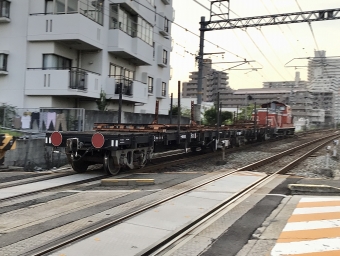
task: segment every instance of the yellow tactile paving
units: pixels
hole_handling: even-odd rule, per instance
[[[340,197],[310,197],[306,198],[302,198],[287,223],[270,254],[272,256],[284,256],[288,255],[301,256],[340,256]]]

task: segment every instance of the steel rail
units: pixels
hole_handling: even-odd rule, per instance
[[[93,228],[75,236],[69,235],[66,236],[66,239],[60,238],[58,243],[52,242],[31,250],[21,255],[41,256],[54,251],[62,247],[72,243],[96,233],[103,231],[119,223],[148,210],[163,203],[185,194],[210,183],[240,171],[251,170],[259,166],[260,165],[264,165],[269,162],[275,161],[277,158],[281,158],[283,155],[287,155],[294,151],[298,150],[308,145],[330,138],[339,137],[339,134],[335,135],[333,134],[303,144],[270,157],[267,158],[237,169],[233,171],[219,175],[207,181],[201,183],[190,188],[163,199],[148,204],[140,208],[135,211],[117,219],[109,220],[105,223],[99,226],[93,225]],[[182,232],[180,230],[173,235],[158,245],[157,247],[162,246],[175,236],[180,234]],[[156,248],[151,248],[147,251],[143,252],[143,255],[150,255],[148,253],[152,253]],[[262,179],[252,184],[253,187],[259,185],[265,179]],[[194,226],[196,223],[204,218],[204,216],[199,219],[193,222],[190,227]],[[248,190],[249,188],[238,193],[246,193],[245,190],[249,191]],[[236,193],[232,198],[237,198],[238,196]],[[231,199],[229,198],[224,204],[228,203]],[[208,214],[213,212],[213,210],[208,213]],[[329,141],[325,142],[328,143]]]

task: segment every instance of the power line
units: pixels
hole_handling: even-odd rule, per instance
[[[298,57],[299,55],[299,54],[296,50],[295,48],[287,38],[281,27],[282,26],[277,26],[277,27],[281,32],[286,40],[289,44],[292,49],[294,50],[297,55]],[[263,1],[264,0],[261,0],[262,4],[269,14],[272,14],[267,7]],[[271,0],[272,5],[273,3],[272,1],[274,0]],[[279,10],[276,11],[279,13]],[[277,10],[276,6],[275,7]]]
[[[319,48],[315,37],[311,23],[312,22],[308,22],[309,27],[311,31],[315,44],[318,51],[319,51]],[[297,4],[299,9],[300,9],[301,13],[302,12],[304,11],[302,9],[298,2],[298,0],[295,0],[296,4]]]
[[[283,80],[286,80],[281,74],[269,60],[265,55],[260,48],[249,34],[247,30],[245,30],[246,33],[249,38],[258,50],[267,61],[270,65],[278,74]],[[211,10],[206,7],[200,4],[203,7],[210,11]],[[236,16],[240,17],[239,15],[234,12],[233,12]],[[221,5],[227,8],[222,2]],[[194,0],[192,1],[196,2],[198,1]]]
[[[230,50],[225,49],[214,43],[210,41],[205,39],[205,41],[233,55],[239,58],[244,59],[246,59],[234,53],[229,51]],[[194,32],[193,32],[179,24],[173,21],[169,20],[169,22],[181,28],[187,32],[188,32],[196,36],[196,37],[200,37]],[[160,14],[154,10],[135,0],[131,0],[149,10],[159,16],[163,18],[167,18],[166,17]],[[110,0],[109,1],[112,3]]]
[[[305,50],[305,49],[301,44],[300,42],[295,35],[292,30],[289,24],[286,24],[286,25],[288,29],[296,40],[300,45],[301,49]],[[273,1],[274,0],[271,0],[271,2],[278,13],[280,13],[280,12],[277,7]],[[297,52],[297,56],[300,56],[299,52],[298,54]],[[307,54],[308,54],[306,50],[305,52]]]

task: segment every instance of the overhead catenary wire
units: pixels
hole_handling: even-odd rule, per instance
[[[282,75],[269,60],[265,55],[260,48],[252,38],[249,34],[247,30],[245,31],[247,35],[252,42],[262,55],[267,61],[271,66],[278,74],[283,80],[286,80]],[[210,9],[200,3],[199,3],[195,0],[193,0],[194,2],[199,4],[202,7],[210,11]],[[240,17],[239,15],[234,12],[230,10],[230,12],[234,13],[236,16]],[[221,5],[227,8],[223,3]],[[207,1],[211,2],[209,0]],[[220,15],[219,17],[221,17]],[[223,16],[222,18],[224,18]]]
[[[312,22],[308,22],[309,27],[313,37],[317,50],[319,51],[318,43],[317,43],[314,33],[311,23]],[[298,4],[298,0],[295,0],[296,3],[300,11],[303,12],[303,11],[299,3]]]
[[[214,43],[209,40],[205,39],[205,41],[213,45],[218,48],[223,50],[235,56],[236,57],[243,59],[246,59],[241,56],[230,51],[222,47],[221,46]],[[175,25],[183,29],[187,32],[194,35],[194,36],[199,37],[199,35],[192,31],[179,24],[174,21],[169,20],[169,22],[170,22]],[[157,15],[163,18],[167,18],[163,15],[162,15],[156,11],[135,0],[131,0],[140,5],[153,12]],[[111,0],[110,2],[112,3]]]
[[[266,60],[269,64],[275,71],[283,80],[288,80],[286,79],[282,76],[282,75],[271,62],[266,56],[257,44],[250,35],[247,30],[244,30],[251,41],[261,54]],[[270,45],[263,34],[262,29],[261,31],[260,29],[261,33],[270,47],[271,47]],[[233,12],[232,13],[234,14],[238,17],[240,17],[237,13]],[[227,8],[223,3],[222,4],[223,6]]]
[[[291,25],[287,24],[286,25],[288,29],[292,35],[300,45],[301,47],[301,49],[305,50],[305,49],[301,44],[301,43],[297,38],[293,32],[293,31],[290,26]],[[277,13],[281,13],[280,12],[277,7],[275,3],[274,4],[273,0],[271,0],[271,2],[273,6],[277,12]],[[298,52],[297,55],[298,56],[300,57],[300,55]],[[307,54],[308,54],[306,50],[305,52]]]

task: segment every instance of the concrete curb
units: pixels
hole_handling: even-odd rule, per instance
[[[291,193],[296,195],[297,194],[340,194],[340,188],[335,187],[326,185],[320,185],[300,184],[289,184],[288,187],[291,191]]]
[[[101,185],[104,186],[136,186],[151,185],[155,184],[154,181],[154,179],[117,179],[109,178],[107,179],[102,179],[101,181]]]

